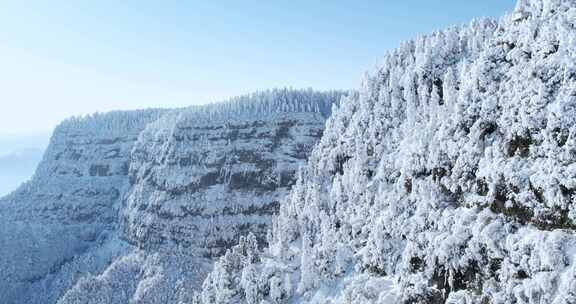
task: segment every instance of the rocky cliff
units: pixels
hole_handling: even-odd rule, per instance
[[[236,98],[223,103],[177,110],[152,110],[101,114],[65,121],[55,131],[49,147],[33,179],[13,194],[0,200],[0,297],[4,303],[162,303],[186,300],[211,268],[213,259],[237,242],[240,236],[253,232],[264,246],[272,215],[278,211],[280,199],[294,183],[296,171],[304,163],[312,148],[322,134],[325,120],[342,94],[338,92],[321,93],[308,90],[272,90]],[[179,292],[173,286],[196,286]]]
[[[323,131],[325,117],[320,113],[273,113],[257,118],[236,118],[232,115],[205,122],[198,122],[193,112],[182,116],[172,125],[159,127],[154,125],[147,128],[134,148],[131,176],[134,184],[129,193],[122,210],[125,232],[129,240],[143,249],[158,249],[171,244],[200,250],[199,254],[206,256],[219,256],[238,241],[238,237],[252,231],[263,240],[271,222],[271,216],[278,211],[280,201],[294,182],[296,171],[304,162]]]

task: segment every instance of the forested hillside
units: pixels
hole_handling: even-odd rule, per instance
[[[328,121],[325,133],[289,195],[282,203],[269,238],[269,248],[258,250],[254,237],[244,239],[218,262],[194,301],[204,303],[576,303],[576,90],[576,0],[520,0],[514,12],[498,21],[479,20],[405,42],[396,50],[386,55],[381,66],[363,81],[359,95],[344,100]]]

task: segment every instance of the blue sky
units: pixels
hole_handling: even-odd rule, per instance
[[[474,17],[487,16],[498,17],[512,10],[515,0],[464,1],[460,0],[344,1],[230,1],[25,1],[0,1],[0,134],[46,133],[65,117],[99,111],[153,107],[175,107],[211,102],[260,89],[289,86],[324,89],[357,87],[365,71],[372,69],[386,51],[399,45],[401,41],[455,24],[467,23]]]

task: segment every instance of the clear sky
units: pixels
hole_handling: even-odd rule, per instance
[[[212,1],[130,1],[110,0],[84,1],[0,0],[0,134],[43,133],[51,130],[59,121],[68,116],[117,109],[131,109],[151,107],[176,107],[217,101],[232,96],[273,87],[311,87],[320,89],[357,88],[364,71],[372,69],[386,51],[399,45],[401,41],[451,25],[467,23],[474,17],[487,16],[498,17],[513,9],[516,0],[487,0],[479,1],[447,0],[309,1],[305,0],[279,1],[226,0]]]

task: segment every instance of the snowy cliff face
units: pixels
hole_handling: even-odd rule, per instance
[[[286,195],[289,187],[294,184],[295,171],[302,165],[322,133],[325,121],[321,113],[285,113],[268,115],[256,118],[236,119],[232,116],[225,120],[199,123],[193,118],[194,112],[189,119],[184,113],[172,126],[151,126],[143,133],[134,150],[131,176],[135,185],[131,189],[122,212],[126,237],[141,248],[161,248],[169,244],[199,249],[201,254],[207,256],[219,256],[238,241],[238,237],[253,232],[263,240],[271,222],[271,216],[278,211],[280,199]]]
[[[140,133],[131,153],[128,173],[129,184],[119,207],[119,235],[135,247],[116,257],[107,269],[81,278],[75,286],[67,291],[58,303],[187,303],[191,301],[192,291],[199,289],[214,260],[249,232],[257,236],[261,246],[265,244],[266,234],[270,227],[272,215],[278,211],[280,199],[286,195],[294,183],[297,170],[302,166],[322,134],[326,119],[331,112],[332,106],[340,100],[341,92],[320,93],[309,90],[272,90],[240,97],[223,103],[170,112],[149,125]]]
[[[387,56],[379,69],[365,80],[358,97],[346,99],[330,118],[323,137],[287,199],[281,203],[280,214],[275,218],[269,247],[260,253],[253,237],[246,238],[218,262],[194,301],[207,303],[576,303],[576,1],[562,0],[520,0],[516,12],[499,22],[478,21],[461,28],[454,28],[405,43]]]
[[[32,179],[12,194],[0,200],[0,297],[2,303],[54,303],[64,289],[71,287],[75,280],[84,273],[102,269],[113,257],[124,249],[115,243],[116,237],[113,232],[118,221],[117,212],[122,196],[128,185],[128,173],[131,149],[139,134],[147,124],[159,118],[166,111],[156,110],[117,112],[67,120],[57,127],[42,161]]]

